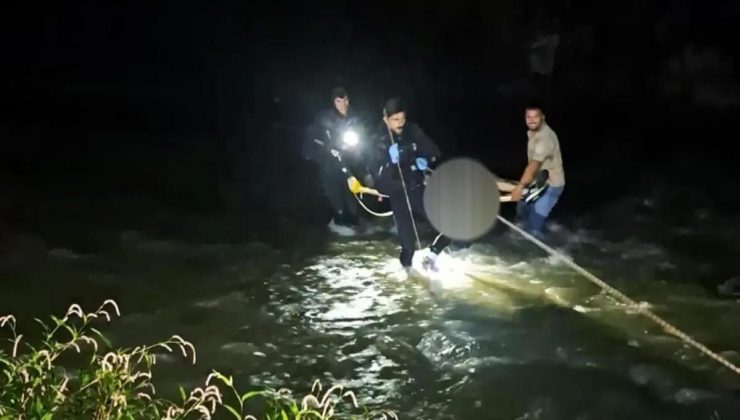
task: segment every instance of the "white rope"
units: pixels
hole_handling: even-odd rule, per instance
[[[630,306],[637,312],[645,316],[658,324],[667,332],[679,338],[715,360],[728,368],[734,372],[740,375],[740,368],[726,359],[695,340],[687,334],[673,326],[647,309],[647,302],[639,304],[608,284],[564,256],[559,252],[550,247],[498,214],[498,219],[512,229],[551,255],[559,259],[575,271],[581,274],[607,292],[618,298],[624,303]]]
[[[572,269],[585,277],[592,282],[617,298],[627,305],[631,307],[638,313],[643,315],[658,324],[667,332],[677,337],[700,351],[737,374],[740,374],[740,368],[728,360],[697,341],[684,332],[680,330],[658,316],[648,309],[646,301],[640,304],[636,302],[566,257],[509,221],[500,215],[496,215],[499,220],[513,230],[551,255],[562,261]]]
[[[368,213],[377,217],[389,217],[393,215],[392,211],[381,213],[370,210],[358,196],[357,194],[353,194],[355,198],[364,210],[368,212]]]
[[[399,172],[400,178],[406,201],[414,232],[416,241],[417,249],[421,249],[421,244],[418,233],[408,193],[402,171],[400,160],[400,149],[399,152],[399,158],[397,162],[397,167]],[[391,145],[395,144],[392,131],[390,127],[386,124],[388,131]],[[382,110],[387,120],[388,116],[386,110]]]

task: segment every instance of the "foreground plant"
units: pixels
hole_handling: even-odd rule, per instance
[[[340,385],[334,385],[321,395],[322,387],[320,381],[315,381],[309,394],[302,398],[300,402],[294,399],[290,390],[284,388],[279,390],[251,391],[240,395],[231,378],[214,371],[207,379],[206,384],[215,379],[219,381],[231,391],[233,402],[223,401],[222,406],[237,419],[252,420],[258,420],[253,416],[244,414],[246,402],[256,397],[261,397],[266,406],[265,418],[270,420],[275,419],[294,419],[321,420],[335,418],[337,408],[361,410],[362,414],[353,416],[349,413],[342,413],[341,418],[374,419],[399,420],[394,412],[387,410],[370,413],[364,408],[359,406],[355,394],[351,391],[344,391],[344,387]]]
[[[79,305],[73,304],[62,319],[51,315],[52,322],[47,324],[36,318],[42,329],[40,344],[33,345],[17,332],[16,319],[11,315],[0,317],[0,330],[10,331],[7,348],[0,347],[0,418],[65,419],[69,418],[122,419],[163,418],[168,420],[191,418],[209,419],[219,410],[224,410],[238,419],[258,419],[245,413],[245,403],[259,399],[267,419],[328,419],[338,415],[338,407],[355,411],[361,410],[362,414],[357,418],[398,418],[391,412],[370,413],[359,407],[355,395],[339,386],[331,387],[322,397],[313,392],[321,392],[321,383],[315,382],[310,393],[298,403],[287,390],[260,390],[240,394],[234,386],[233,379],[215,371],[207,378],[205,384],[187,393],[180,387],[181,403],[156,397],[156,390],[152,382],[152,368],[156,362],[155,351],[173,352],[178,348],[184,357],[196,364],[196,352],[192,344],[176,335],[165,341],[152,345],[121,349],[111,349],[110,341],[91,323],[104,319],[110,323],[113,314],[120,316],[118,305],[113,300],[107,300],[93,313],[84,313]],[[224,401],[224,395],[217,382],[228,390],[228,401]],[[104,352],[100,349],[104,346],[109,350]]]

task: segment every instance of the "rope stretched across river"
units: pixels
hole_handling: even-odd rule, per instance
[[[687,334],[672,325],[658,316],[648,309],[646,304],[641,304],[636,302],[563,255],[509,221],[500,215],[496,217],[503,223],[546,252],[562,261],[571,268],[598,286],[638,312],[662,327],[667,332],[677,337],[726,367],[740,376],[740,368],[728,360],[697,341]],[[370,213],[380,217],[386,217],[391,216],[394,212],[376,213],[367,208],[358,196],[355,193],[355,197],[363,208]],[[418,236],[414,222],[414,228],[418,243]],[[409,205],[409,211],[411,214],[410,203],[406,203]]]
[[[550,247],[498,214],[498,219],[513,230],[551,255],[561,260],[575,271],[581,274],[607,292],[618,298],[624,303],[632,307],[639,313],[650,319],[665,329],[669,333],[679,338],[728,368],[734,372],[740,375],[740,368],[720,355],[714,352],[688,335],[661,318],[649,310],[645,304],[640,304],[634,301],[619,291],[564,256],[559,252]]]

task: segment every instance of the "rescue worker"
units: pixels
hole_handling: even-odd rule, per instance
[[[399,258],[402,266],[407,270],[411,267],[414,254],[417,248],[417,239],[412,220],[412,215],[409,211],[409,203],[416,220],[427,220],[423,202],[423,196],[425,185],[425,171],[438,161],[440,154],[439,148],[422,130],[416,123],[407,122],[405,105],[400,98],[394,98],[387,101],[383,109],[384,117],[375,134],[373,143],[377,149],[371,169],[377,190],[381,193],[387,195],[396,225],[401,247]],[[432,256],[425,258],[423,264],[426,269],[435,269],[434,258],[451,243],[451,239],[439,234],[430,248]],[[406,189],[404,193],[404,182]]]
[[[335,87],[331,92],[332,108],[318,113],[313,122],[307,129],[302,148],[303,158],[318,164],[321,183],[332,209],[333,216],[328,226],[331,231],[341,236],[352,236],[357,233],[358,221],[358,206],[347,186],[348,173],[343,172],[343,168],[355,166],[355,162],[361,153],[357,143],[362,124],[361,119],[350,110],[350,100],[347,91],[341,87]]]

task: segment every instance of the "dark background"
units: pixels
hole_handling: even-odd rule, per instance
[[[411,105],[410,114],[450,156],[464,154],[478,158],[499,175],[517,178],[527,161],[523,106],[533,96],[527,50],[538,28],[550,28],[560,35],[547,114],[561,141],[569,188],[556,212],[583,215],[661,179],[677,180],[732,213],[739,195],[721,192],[736,176],[735,129],[740,101],[735,29],[740,13],[740,1],[706,2],[679,0],[662,2],[508,1],[286,2],[208,1],[19,3],[6,6],[1,18],[3,51],[0,122],[2,219],[5,229],[32,229],[59,217],[46,203],[56,200],[84,203],[85,210],[74,210],[83,220],[106,219],[106,204],[131,197],[186,212],[237,216],[249,221],[231,232],[236,240],[257,228],[276,227],[288,220],[320,224],[329,219],[311,166],[299,157],[301,130],[320,108],[330,106],[328,91],[336,83],[348,87],[354,107],[378,122],[383,99],[400,93]],[[146,206],[132,205],[128,211],[156,225]]]

